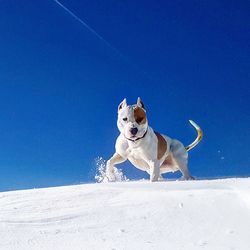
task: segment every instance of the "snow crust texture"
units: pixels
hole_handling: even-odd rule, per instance
[[[90,250],[94,249],[121,250],[153,249],[188,250],[202,249],[221,250],[250,250],[250,178],[202,181],[166,182],[150,183],[146,181],[111,183],[91,184],[63,187],[7,192],[0,193],[0,250],[34,250],[38,249],[51,250]]]

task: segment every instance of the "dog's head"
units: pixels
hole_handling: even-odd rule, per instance
[[[127,139],[132,140],[134,141],[143,137],[147,131],[148,125],[145,108],[143,103],[140,98],[138,98],[137,103],[133,105],[127,105],[126,99],[125,99],[119,104],[118,109],[118,116],[117,125],[119,130]]]

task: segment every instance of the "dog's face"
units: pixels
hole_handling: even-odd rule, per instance
[[[132,105],[127,105],[126,100],[126,99],[123,100],[118,107],[118,116],[117,125],[120,132],[127,138],[131,140],[135,140],[139,138],[143,137],[147,130],[148,124],[147,118],[146,116],[146,112],[144,108],[144,104],[142,102],[140,98],[138,98],[137,103],[138,104]]]

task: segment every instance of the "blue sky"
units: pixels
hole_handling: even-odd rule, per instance
[[[193,119],[204,129],[204,140],[190,154],[190,172],[198,178],[212,178],[220,176],[250,176],[250,149],[249,144],[250,110],[250,90],[249,86],[250,52],[249,42],[250,28],[249,1],[118,1],[112,0],[60,1],[82,19],[117,50],[112,49],[61,8],[53,0],[39,1],[13,1],[1,0],[0,5],[0,190],[8,190],[74,184],[94,181],[95,169],[95,158],[101,156],[107,159],[113,154],[115,140],[118,135],[116,124],[117,106],[125,96],[132,105],[140,95],[145,104],[150,125],[156,130],[178,139],[187,145],[196,137],[194,129],[188,124],[188,119]],[[119,165],[130,179],[138,179],[148,176],[129,164]],[[172,178],[180,175],[168,175]]]

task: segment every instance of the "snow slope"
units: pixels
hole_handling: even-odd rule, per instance
[[[7,192],[0,193],[0,250],[28,250],[32,249],[61,250],[84,250],[101,249],[118,250],[127,249],[132,250],[157,249],[182,250],[209,249],[213,250],[220,249],[231,250],[235,249],[244,250],[250,250],[250,178],[243,179],[230,179],[203,181],[169,182],[150,183],[146,181],[115,183],[91,184],[74,186]]]

